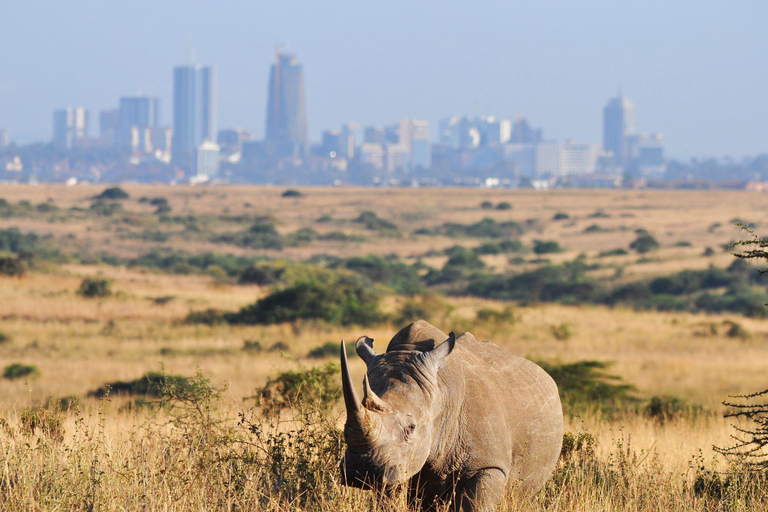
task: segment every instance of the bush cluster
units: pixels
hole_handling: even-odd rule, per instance
[[[82,296],[88,298],[101,298],[109,296],[112,294],[111,285],[109,280],[104,278],[97,278],[87,277],[82,280],[77,293]]]

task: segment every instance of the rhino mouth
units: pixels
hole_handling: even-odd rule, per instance
[[[387,469],[371,462],[365,455],[357,454],[353,452],[347,451],[344,455],[339,465],[341,481],[343,485],[362,489],[382,491],[388,493],[396,489],[403,483],[394,469]]]
[[[347,451],[344,455],[339,465],[341,479],[341,483],[347,486],[364,489],[377,489],[383,487],[383,471],[375,466],[364,456]]]

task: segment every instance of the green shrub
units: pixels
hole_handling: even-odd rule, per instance
[[[564,323],[556,325],[552,325],[550,328],[551,333],[557,340],[562,341],[566,341],[570,339],[573,335],[569,325]]]
[[[524,302],[558,302],[572,304],[577,304],[600,301],[604,293],[601,285],[585,273],[588,267],[581,258],[561,265],[546,265],[539,268],[517,274],[500,276],[496,275],[477,275],[470,282],[465,291],[470,295],[501,300],[514,300]]]
[[[23,276],[27,269],[28,265],[26,261],[20,255],[9,253],[0,253],[0,275],[11,277],[19,277]]]
[[[740,324],[736,322],[730,321],[726,321],[725,324],[729,326],[728,330],[726,331],[726,335],[731,338],[736,338],[745,339],[749,337],[749,332]]]
[[[102,278],[97,278],[87,277],[82,280],[77,293],[82,296],[88,298],[101,298],[109,296],[112,294],[110,282],[108,279]]]
[[[319,359],[331,357],[335,358],[339,356],[339,342],[330,341],[309,351],[307,355],[308,358]],[[347,357],[354,357],[356,354],[355,344],[349,342],[346,346]]]
[[[502,211],[511,210],[513,205],[509,202],[501,202],[496,205],[496,209]]]
[[[88,393],[88,396],[102,398],[108,394],[113,395],[142,395],[152,397],[162,397],[167,391],[169,385],[177,392],[190,392],[194,391],[194,386],[190,378],[177,375],[169,375],[162,372],[151,371],[136,379],[129,381],[114,381]]]
[[[444,252],[450,257],[445,264],[446,267],[456,267],[470,270],[474,270],[484,268],[485,266],[484,262],[480,259],[478,253],[471,251],[460,245],[456,245],[449,248]]]
[[[493,203],[490,201],[486,201],[488,200],[481,202],[480,207],[482,209],[488,210],[493,209]]]
[[[285,244],[283,238],[277,231],[273,223],[267,219],[257,219],[255,223],[249,228],[241,232],[233,233],[225,233],[212,237],[211,241],[215,243],[223,243],[236,245],[242,247],[256,249],[270,249],[281,250]]]
[[[124,211],[121,204],[114,202],[107,202],[99,200],[90,205],[89,210],[99,216],[112,216],[116,213]]]
[[[308,228],[302,228],[285,236],[285,245],[293,247],[300,246],[306,246],[313,242],[317,237],[317,233],[314,229]]]
[[[119,187],[110,187],[101,192],[100,194],[94,197],[94,199],[99,200],[120,200],[127,199],[130,197],[128,193]]]
[[[514,310],[511,306],[507,306],[502,310],[484,307],[476,311],[476,321],[482,323],[494,325],[505,324],[511,324],[515,322]]]
[[[555,221],[566,220],[570,219],[570,215],[566,213],[562,212],[557,212],[553,217],[554,222]]]
[[[423,288],[416,268],[393,259],[386,259],[377,255],[369,255],[367,256],[357,256],[335,263],[332,267],[340,266],[354,272],[362,275],[376,283],[380,283],[387,286],[397,293],[401,294],[412,295],[420,292]]]
[[[261,342],[257,340],[244,340],[242,350],[246,352],[256,353],[261,352],[265,349],[264,348]]]
[[[593,224],[584,229],[584,233],[595,233],[610,232],[610,229],[605,228],[597,224]]]
[[[8,342],[12,339],[11,338],[9,335],[2,331],[0,331],[0,344],[3,344]]]
[[[363,235],[350,234],[340,231],[334,231],[318,235],[318,240],[336,242],[362,242],[366,240],[366,237],[362,236]]]
[[[220,310],[213,308],[209,308],[201,311],[192,311],[186,316],[184,322],[190,324],[200,324],[212,326],[215,325],[219,325],[227,323],[226,313]]]
[[[551,240],[533,240],[533,250],[535,254],[548,254],[561,252],[564,250],[557,241]]]
[[[465,225],[454,223],[444,223],[440,230],[443,234],[449,237],[486,238],[512,238],[523,234],[524,230],[522,226],[518,223],[513,221],[503,222],[500,223],[489,217],[486,217],[481,220],[473,224]]]
[[[53,212],[59,210],[59,209],[56,205],[46,202],[42,202],[44,203],[39,203],[35,208],[38,212],[43,213],[48,213]]]
[[[285,191],[280,195],[284,198],[297,198],[304,197],[303,193],[297,190],[293,189],[289,189]]]
[[[366,229],[374,231],[397,231],[398,226],[390,221],[378,217],[375,212],[369,211],[364,211],[357,217],[353,221],[364,225]]]
[[[601,209],[600,209],[588,215],[588,218],[610,218],[611,216],[605,212]]]
[[[3,378],[10,380],[15,380],[23,378],[32,378],[38,376],[40,373],[36,366],[20,363],[13,363],[6,366],[3,373]]]
[[[149,203],[152,206],[156,207],[155,214],[162,215],[160,214],[165,214],[170,213],[172,209],[168,200],[164,197],[157,197],[150,200]]]
[[[392,322],[396,325],[405,325],[420,319],[423,319],[429,322],[446,319],[453,310],[453,307],[442,299],[439,295],[433,294],[425,294],[410,298],[404,302],[397,313],[393,315]]]
[[[562,364],[542,362],[537,362],[557,383],[562,402],[567,414],[590,409],[597,409],[606,412],[610,412],[625,408],[637,402],[637,398],[633,395],[635,388],[628,384],[624,384],[620,377],[605,373],[612,363],[591,360]]]
[[[256,389],[255,398],[259,406],[267,417],[276,417],[284,410],[294,408],[302,410],[311,407],[316,407],[329,412],[339,400],[341,391],[338,383],[339,367],[334,363],[328,363],[323,366],[301,371],[291,371],[281,372],[274,378],[270,378],[264,386]]]
[[[238,283],[243,284],[256,284],[260,286],[265,286],[274,284],[278,282],[285,271],[285,267],[280,267],[273,265],[262,263],[252,265],[244,270],[240,275],[238,279]]]
[[[658,248],[659,244],[654,237],[647,233],[640,233],[638,237],[634,241],[630,243],[629,248],[634,250],[640,254],[645,254]]]
[[[380,322],[382,317],[379,307],[381,293],[367,278],[350,273],[324,271],[308,277],[299,279],[293,284],[278,290],[235,313],[226,314],[225,318],[229,323],[246,324],[270,324],[295,321],[301,319],[312,319],[321,320],[334,325],[366,324]]]
[[[513,240],[502,240],[498,242],[486,242],[472,249],[476,253],[480,255],[493,254],[501,254],[522,252],[526,249],[520,240],[515,239]]]
[[[40,237],[34,233],[22,234],[18,228],[13,227],[6,229],[0,229],[0,252],[7,252],[15,254],[22,254],[35,252],[40,242]]]
[[[621,248],[615,248],[617,249],[605,250],[598,253],[598,257],[602,257],[619,256],[628,254],[628,250]]]
[[[660,396],[653,395],[643,409],[643,414],[648,417],[656,420],[662,424],[684,416],[688,416],[703,412],[703,409],[699,406],[693,406],[676,397],[664,395]]]

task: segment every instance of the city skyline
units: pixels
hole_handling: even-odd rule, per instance
[[[765,83],[765,35],[758,22],[768,14],[766,4],[751,3],[725,7],[710,0],[685,9],[658,1],[621,7],[605,0],[554,9],[531,2],[490,4],[477,10],[428,3],[414,7],[397,2],[385,9],[347,2],[326,6],[253,5],[228,1],[213,11],[201,5],[184,5],[184,22],[176,15],[181,9],[180,2],[100,5],[78,0],[64,6],[52,5],[39,14],[26,4],[5,6],[9,20],[37,18],[32,35],[11,22],[0,39],[10,51],[0,72],[0,126],[9,129],[11,139],[21,143],[49,139],[50,110],[80,104],[95,112],[108,108],[116,96],[140,93],[161,98],[164,119],[169,119],[172,90],[166,70],[182,61],[192,40],[198,61],[217,66],[220,85],[220,126],[250,128],[257,138],[263,138],[269,66],[276,41],[299,54],[305,66],[310,140],[318,140],[322,129],[353,119],[362,124],[380,124],[405,116],[428,120],[434,128],[441,118],[452,114],[515,116],[522,113],[544,127],[553,138],[601,141],[601,106],[620,86],[639,108],[637,131],[664,131],[672,157],[753,155],[764,150],[768,129],[762,122],[768,101],[759,84]]]

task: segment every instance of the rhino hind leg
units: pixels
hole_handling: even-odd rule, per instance
[[[456,498],[456,509],[462,512],[495,512],[499,506],[504,497],[506,485],[506,477],[500,469],[494,468],[490,468],[481,471],[467,481],[459,491]]]

